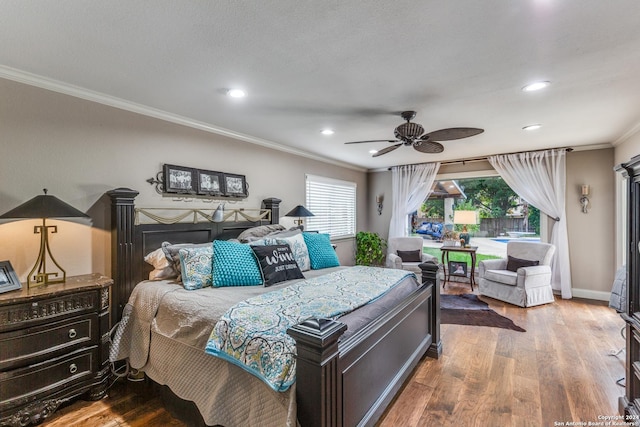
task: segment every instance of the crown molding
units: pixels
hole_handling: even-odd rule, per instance
[[[243,141],[279,151],[346,168],[365,173],[367,169],[347,163],[313,154],[267,140],[244,134],[179,115],[98,92],[6,66],[0,64],[0,78],[6,79],[60,93],[82,99],[172,123]]]
[[[634,125],[627,131],[618,138],[611,143],[615,147],[625,142],[640,131],[640,122],[639,122]]]

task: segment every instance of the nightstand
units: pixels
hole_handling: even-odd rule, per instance
[[[110,377],[108,357],[109,349],[110,313],[110,288],[114,280],[99,274],[69,277],[62,283],[0,294],[0,426],[22,426],[43,421],[64,402],[81,395],[90,400],[101,399],[106,393]]]

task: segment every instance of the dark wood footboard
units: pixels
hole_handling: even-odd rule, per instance
[[[290,328],[288,332],[296,341],[297,352],[296,393],[298,420],[302,426],[340,426],[373,425],[386,409],[424,354],[437,359],[443,351],[440,336],[438,265],[433,263],[420,264],[422,271],[422,286],[395,308],[346,340],[339,341],[347,326],[338,321],[323,319],[312,319]]]

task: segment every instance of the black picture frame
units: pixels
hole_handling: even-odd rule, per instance
[[[466,277],[467,275],[467,267],[468,267],[466,262],[450,261],[449,261],[448,265],[449,275],[456,276],[461,276]]]
[[[164,164],[163,169],[163,180],[164,192],[168,193],[189,194],[195,194],[197,181],[196,170],[191,168],[168,164]]]
[[[18,278],[9,261],[0,261],[0,293],[3,293],[15,290],[19,290],[22,289],[22,285]]]
[[[225,194],[224,180],[222,172],[196,169],[196,173],[197,195],[216,196],[221,196]]]
[[[247,185],[246,181],[246,177],[242,175],[223,173],[224,181],[225,195],[231,197],[248,197]]]

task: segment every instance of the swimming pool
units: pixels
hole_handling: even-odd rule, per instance
[[[524,241],[539,242],[541,238],[537,238],[531,237],[533,238],[492,238],[491,240],[503,243],[507,243],[511,241]]]

